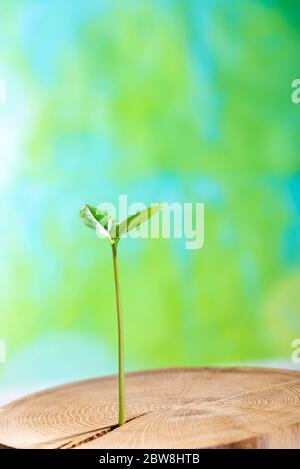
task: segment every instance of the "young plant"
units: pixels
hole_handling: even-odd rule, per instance
[[[106,212],[85,204],[80,210],[80,215],[81,219],[85,225],[94,230],[99,237],[108,239],[112,248],[115,287],[116,295],[118,330],[118,374],[119,396],[119,426],[123,425],[125,421],[125,396],[124,373],[124,344],[123,321],[120,294],[117,248],[120,240],[124,234],[135,228],[138,228],[142,223],[146,221],[161,209],[163,205],[154,205],[131,216],[119,223],[115,220]]]

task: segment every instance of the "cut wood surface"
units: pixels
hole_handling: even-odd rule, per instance
[[[117,427],[118,412],[117,377],[113,376],[72,383],[43,391],[13,402],[0,409],[0,445],[17,448],[190,448],[300,448],[300,372],[293,371],[257,368],[190,368],[184,369],[164,369],[126,374],[126,423],[121,427]]]

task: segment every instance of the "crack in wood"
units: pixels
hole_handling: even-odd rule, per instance
[[[77,448],[83,444],[87,443],[96,439],[100,438],[116,429],[121,428],[126,424],[143,416],[150,413],[151,412],[146,412],[144,413],[139,415],[131,418],[125,421],[125,422],[121,427],[117,424],[116,424],[99,429],[99,431],[95,430],[91,432],[84,432],[90,434],[83,439],[77,441],[74,438],[56,448],[57,449],[73,449]]]
[[[119,426],[117,425],[118,424],[107,427],[106,427],[99,431],[95,433],[93,433],[89,432],[89,436],[88,436],[83,439],[77,441],[73,439],[63,444],[56,448],[57,449],[73,449],[83,444],[101,437],[117,428]]]

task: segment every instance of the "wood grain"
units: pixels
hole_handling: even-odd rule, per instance
[[[126,374],[126,401],[127,413],[125,426],[117,427],[118,407],[116,376],[107,377],[74,383],[43,391],[13,402],[0,409],[0,445],[18,448],[199,448],[300,448],[300,372],[258,368],[188,368],[184,369],[165,369]]]

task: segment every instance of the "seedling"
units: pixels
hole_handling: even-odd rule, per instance
[[[125,396],[124,373],[124,344],[123,321],[120,294],[117,248],[120,240],[126,233],[138,227],[159,211],[163,205],[154,205],[131,216],[119,223],[115,220],[106,212],[86,204],[80,210],[80,215],[81,219],[85,225],[94,230],[99,237],[108,239],[111,245],[113,260],[117,310],[118,332],[118,375],[119,397],[119,426],[123,425],[125,421]]]

